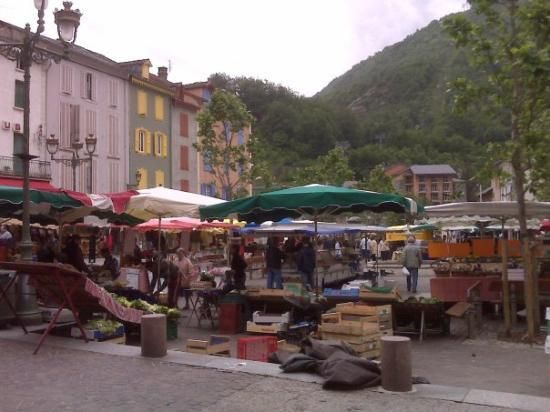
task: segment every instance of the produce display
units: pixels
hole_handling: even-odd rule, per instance
[[[411,296],[405,300],[405,303],[411,303],[430,304],[438,304],[442,302],[439,299],[435,298],[431,298],[421,297],[417,298],[413,296]]]
[[[124,297],[113,294],[114,299],[120,304],[125,307],[130,308],[141,310],[148,313],[165,314],[168,319],[177,319],[181,316],[181,312],[177,309],[173,308],[169,308],[166,306],[155,304],[151,304],[147,302],[140,299],[130,300]]]
[[[91,320],[83,327],[86,329],[93,330],[97,330],[103,334],[107,336],[111,336],[115,334],[118,329],[124,325],[116,321],[110,320]]]

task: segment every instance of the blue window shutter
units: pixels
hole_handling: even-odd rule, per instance
[[[244,143],[244,131],[242,128],[238,133],[238,145],[243,145]]]

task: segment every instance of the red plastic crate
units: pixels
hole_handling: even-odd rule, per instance
[[[267,362],[269,355],[277,350],[277,338],[274,336],[257,336],[251,337],[239,338],[237,348],[238,358],[242,359],[258,361]]]
[[[219,306],[219,329],[220,333],[231,334],[236,334],[240,332],[241,326],[241,305],[233,303],[221,303]]]

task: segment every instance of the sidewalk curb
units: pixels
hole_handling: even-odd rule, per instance
[[[281,379],[292,380],[310,383],[322,384],[323,379],[316,375],[301,373],[286,374],[281,371],[278,365],[261,362],[230,358],[224,358],[196,354],[172,350],[168,350],[167,356],[162,358],[142,358],[140,347],[128,346],[103,342],[90,342],[86,343],[81,340],[49,336],[44,346],[89,352],[115,356],[119,356],[150,361],[153,360],[165,363],[213,369],[226,372],[238,372]],[[416,385],[413,393],[400,394],[384,391],[381,387],[371,388],[367,390],[392,396],[407,396],[417,398],[424,398],[491,407],[509,408],[537,412],[547,412],[550,399],[543,397],[449,386],[423,384]],[[40,337],[38,334],[23,334],[19,329],[0,331],[0,339],[32,344],[37,344]]]

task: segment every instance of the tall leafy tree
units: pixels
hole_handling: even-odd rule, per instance
[[[358,184],[358,188],[371,191],[386,193],[394,193],[397,191],[393,185],[391,178],[385,173],[385,169],[383,165],[379,164],[372,169],[369,173],[366,179],[362,181]]]
[[[227,199],[232,199],[236,194],[244,193],[244,187],[251,182],[251,162],[249,149],[253,143],[252,137],[246,142],[240,137],[251,124],[253,119],[247,108],[237,95],[224,90],[216,90],[207,106],[197,117],[199,128],[199,141],[193,145],[197,151],[201,153],[209,167],[214,183],[221,187]]]
[[[353,179],[353,172],[349,165],[348,159],[343,148],[337,147],[328,152],[326,155],[319,156],[311,165],[298,170],[293,177],[293,183],[299,185],[311,184],[314,183],[341,186],[344,182]]]
[[[537,187],[545,173],[544,161],[548,147],[541,146],[541,141],[547,141],[544,125],[550,106],[550,3],[546,0],[467,0],[479,18],[469,19],[462,14],[447,19],[443,25],[459,47],[467,48],[471,53],[472,61],[484,74],[482,81],[475,83],[464,78],[459,78],[453,82],[457,107],[464,108],[476,102],[482,102],[481,107],[489,110],[494,115],[505,115],[509,137],[504,143],[490,145],[490,157],[492,168],[495,161],[506,161],[511,163],[513,171],[512,179],[517,198],[520,232],[525,269],[525,296],[529,338],[533,341],[537,320],[536,295],[525,209],[526,205],[526,191]]]

